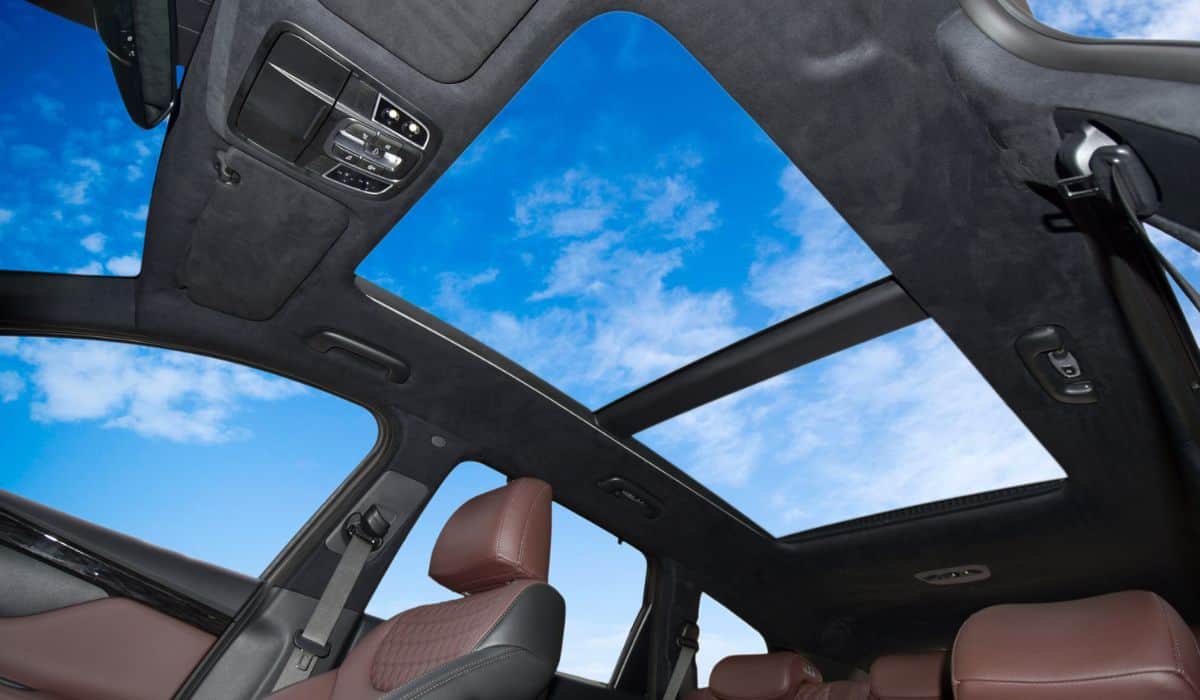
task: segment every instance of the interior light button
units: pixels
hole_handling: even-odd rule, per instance
[[[394,132],[421,149],[425,148],[429,139],[429,132],[421,122],[389,101],[381,95],[378,99],[374,111],[373,120],[379,124]]]

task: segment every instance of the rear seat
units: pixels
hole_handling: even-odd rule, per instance
[[[896,654],[879,657],[870,667],[870,700],[940,700],[951,697],[949,686],[949,653],[945,651],[931,651],[933,652]]]
[[[684,700],[869,700],[868,683],[859,681],[840,681],[825,683],[815,665],[795,652],[774,652],[766,654],[730,656],[720,661],[711,672],[709,687],[696,690],[685,696]]]
[[[1200,700],[1200,650],[1195,637],[1175,610],[1156,594],[1143,591],[1130,591],[1071,601],[1046,604],[999,605],[977,612],[963,624],[956,641],[951,665],[956,700],[1106,700],[1132,698],[1151,700]]]

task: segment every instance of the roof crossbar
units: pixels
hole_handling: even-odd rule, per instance
[[[601,426],[617,435],[630,436],[700,406],[788,371],[925,319],[929,316],[891,276],[872,283],[792,317],[703,357],[624,396],[596,411],[596,418]]]

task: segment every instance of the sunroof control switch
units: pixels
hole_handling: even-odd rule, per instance
[[[357,187],[344,179],[330,178],[346,186],[372,194],[384,192],[395,182],[404,178],[420,160],[420,152],[411,145],[358,121],[350,119],[340,124],[327,145],[327,154],[341,163],[368,176],[368,181],[384,181],[382,187],[363,188]]]
[[[1029,371],[1045,391],[1058,402],[1073,404],[1085,404],[1098,402],[1097,386],[1091,377],[1087,376],[1075,353],[1068,349],[1075,344],[1065,329],[1059,326],[1049,325],[1034,328],[1021,335],[1015,343],[1016,350]]]

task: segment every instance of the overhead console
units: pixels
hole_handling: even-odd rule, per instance
[[[367,197],[385,197],[398,193],[430,158],[438,140],[428,120],[414,107],[297,27],[283,26],[271,34],[260,49],[237,94],[227,122],[234,133],[311,174]]]

